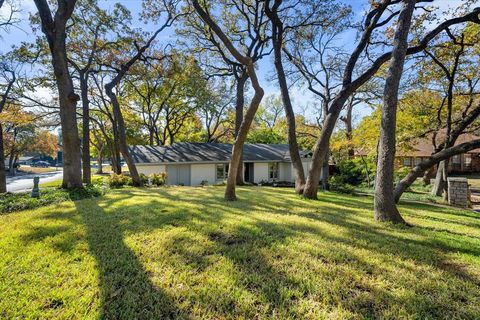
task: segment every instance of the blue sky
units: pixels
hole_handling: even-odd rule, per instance
[[[12,45],[18,44],[22,41],[32,40],[31,29],[28,22],[29,13],[36,10],[33,0],[21,1],[21,13],[18,17],[21,21],[18,28],[11,28],[9,33],[2,35],[0,42],[0,51],[6,51]],[[276,83],[270,79],[274,71],[272,57],[266,57],[259,64],[259,68],[258,72],[261,83],[265,90],[267,95],[279,95]],[[119,2],[128,8],[132,13],[134,24],[137,20],[142,9],[141,4],[141,0],[100,0],[101,6],[107,8],[111,8],[115,3]],[[298,112],[302,109],[301,106],[316,104],[315,100],[308,91],[302,88],[293,87],[291,91],[294,104]],[[352,7],[354,12],[360,20],[368,6],[368,0],[343,0]],[[434,5],[440,7],[441,11],[460,5],[463,0],[435,0]],[[360,106],[356,111],[356,115],[357,120],[370,112],[369,108]],[[155,30],[155,25],[151,23],[138,22],[138,26],[147,31]],[[353,41],[345,40],[345,48],[353,47]],[[168,31],[164,37],[169,38],[174,32]],[[315,109],[311,107],[310,112]],[[0,12],[5,11],[4,7]],[[313,114],[309,115],[313,118]]]

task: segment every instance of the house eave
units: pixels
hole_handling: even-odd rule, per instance
[[[149,166],[163,165],[182,164],[215,164],[230,163],[230,161],[185,161],[183,162],[135,162],[136,165]],[[291,161],[285,160],[243,160],[243,162],[258,163],[269,163],[273,162],[286,163],[291,163]],[[306,159],[311,159],[309,158],[303,158]]]

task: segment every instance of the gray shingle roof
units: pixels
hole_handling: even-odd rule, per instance
[[[129,149],[135,163],[160,163],[193,162],[226,162],[230,161],[232,145],[220,143],[189,143],[183,142],[181,143],[176,143],[170,146],[148,146],[144,145],[130,146]],[[290,158],[289,149],[287,144],[244,144],[243,161],[251,161],[249,162],[262,161],[290,162]],[[311,153],[301,151],[302,157],[307,157]]]

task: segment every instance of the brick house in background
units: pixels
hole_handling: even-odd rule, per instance
[[[398,150],[396,158],[397,158],[397,165],[405,167],[413,167],[429,156],[434,152],[434,147],[432,141],[432,137],[431,135],[425,138],[418,139],[415,144],[410,147],[409,150]],[[480,173],[480,149],[476,149],[466,153],[455,156],[450,159],[449,164],[448,171],[452,173]],[[456,145],[480,138],[472,134],[462,134],[457,140],[455,144]],[[438,145],[444,139],[442,133],[437,136]]]
[[[412,168],[433,154],[435,148],[434,148],[431,134],[427,137],[418,139],[407,148],[398,148],[396,154],[396,160],[395,165],[397,168],[404,167],[408,167]],[[448,172],[452,173],[480,173],[480,149],[475,149],[463,154],[452,157],[449,162]],[[456,145],[477,139],[480,139],[480,137],[472,134],[462,134],[457,140],[455,144]],[[364,150],[358,150],[355,153],[356,158],[368,155]],[[444,134],[441,133],[437,135],[437,144],[440,144],[444,138]],[[430,176],[436,171],[436,167],[429,171]]]

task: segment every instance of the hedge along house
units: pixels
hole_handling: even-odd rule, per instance
[[[130,147],[130,151],[139,172],[148,175],[152,173],[167,172],[167,185],[179,185],[194,186],[204,184],[214,184],[224,182],[227,178],[231,153],[233,145],[218,143],[176,143],[170,146],[149,146],[139,145]],[[243,170],[245,182],[256,183],[279,181],[294,182],[293,166],[290,157],[288,145],[284,144],[245,144],[243,152]],[[301,156],[305,172],[309,171],[311,164],[311,152],[302,152]]]

